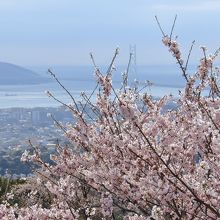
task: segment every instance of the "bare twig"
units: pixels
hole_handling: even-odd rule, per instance
[[[50,116],[59,128],[67,135],[68,135],[68,134],[64,126],[58,121],[57,121],[55,117],[51,114]]]
[[[207,61],[206,49],[203,47],[200,48],[202,49],[205,60],[206,63]]]
[[[49,69],[48,68],[48,73],[50,73],[57,82],[66,92],[70,97],[72,100],[78,112],[79,112],[79,109],[77,104],[74,98],[70,92],[65,88],[66,87],[62,85],[62,84],[53,72]]]
[[[129,59],[126,71],[124,76],[123,83],[124,88],[124,92],[126,92],[126,87],[128,83],[128,76],[130,68],[132,56],[133,56],[133,53],[130,53],[129,58]]]
[[[177,17],[177,15],[175,15],[174,21],[171,29],[170,36],[170,41],[172,38],[172,36],[175,25]]]
[[[186,71],[187,71],[188,65],[189,60],[191,55],[192,50],[195,43],[195,40],[194,40],[191,45],[188,55],[186,63],[184,68],[185,70]]]
[[[48,91],[47,94],[48,92],[49,97],[51,97],[56,101],[67,108],[68,109],[72,111],[76,111],[75,110],[71,105],[68,105],[65,103],[56,98],[52,93]]]
[[[111,72],[112,68],[116,58],[119,53],[119,48],[116,48],[115,51],[114,55],[109,66],[106,74],[107,74],[107,77]]]
[[[161,32],[164,38],[166,36],[163,30],[157,17],[156,15],[155,17],[156,21]]]
[[[92,97],[97,89],[99,84],[97,83],[91,94],[89,96],[87,100],[86,101],[85,105],[83,106],[81,114],[83,114],[87,105],[90,101]]]

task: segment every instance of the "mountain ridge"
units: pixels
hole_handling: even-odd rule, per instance
[[[35,72],[24,67],[19,66],[11,63],[4,62],[0,62],[0,85],[12,85],[33,84],[37,84],[44,83],[48,81],[48,79],[40,75]]]

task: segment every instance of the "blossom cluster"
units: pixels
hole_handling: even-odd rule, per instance
[[[173,57],[174,57],[182,64],[183,64],[183,60],[181,58],[181,52],[179,48],[178,42],[176,40],[172,40],[171,38],[166,35],[166,36],[163,37],[162,41],[164,45],[168,47],[170,52],[172,53]]]
[[[187,78],[185,87],[176,100],[168,95],[156,100],[145,92],[131,87],[125,86],[119,91],[114,90],[112,83],[112,73],[106,75],[96,72],[99,89],[96,102],[86,101],[88,111],[70,108],[75,122],[64,127],[67,137],[75,148],[57,145],[57,153],[50,157],[54,165],[44,163],[36,149],[32,155],[26,150],[22,156],[22,161],[28,163],[32,162],[42,166],[37,171],[38,177],[37,182],[45,188],[51,195],[51,201],[48,208],[37,203],[24,207],[1,205],[0,214],[1,219],[111,219],[115,219],[115,215],[130,220],[136,220],[151,219],[155,220],[170,219],[220,219],[220,98],[218,84],[218,73],[213,80],[212,66],[216,56],[203,57],[198,66],[198,70]],[[181,55],[178,43],[166,36],[163,41],[175,58],[181,63]],[[173,107],[166,109],[171,102]],[[34,198],[36,192],[31,194]]]

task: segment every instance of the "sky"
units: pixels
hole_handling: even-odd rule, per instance
[[[165,32],[169,34],[175,15],[178,16],[174,32],[177,36],[185,57],[192,41],[196,39],[195,49],[192,54],[191,62],[196,63],[201,53],[199,47],[204,44],[208,47],[210,52],[220,46],[220,0],[188,0],[180,1],[168,0],[164,1],[160,0],[0,0],[0,61],[12,63],[23,66],[42,66],[65,65],[90,65],[91,61],[88,54],[93,51],[97,64],[104,65],[109,63],[116,47],[120,47],[120,53],[117,62],[122,65],[127,63],[129,54],[129,45],[137,45],[136,57],[138,65],[160,65],[176,63],[161,42],[161,34],[155,20],[155,15],[157,15]]]

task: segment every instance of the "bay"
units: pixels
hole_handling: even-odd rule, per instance
[[[0,85],[0,108],[6,108],[21,107],[25,108],[44,107],[55,107],[60,106],[60,103],[47,96],[44,91],[49,91],[58,99],[65,103],[69,104],[72,100],[62,88],[58,84],[53,78],[48,82],[43,84],[27,85]],[[171,67],[151,66],[140,66],[137,70],[131,69],[129,76],[129,84],[132,85],[137,79],[142,87],[147,79],[155,84],[154,85],[146,88],[142,91],[148,93],[155,97],[159,97],[171,94],[175,97],[177,97],[184,84],[184,81],[181,75],[176,68]],[[92,92],[96,85],[93,69],[90,67],[81,66],[83,67],[55,67],[55,72],[60,81],[73,96],[78,101],[82,100],[80,94],[84,91],[88,96]],[[125,69],[125,67],[119,67],[113,77],[113,84],[116,89],[121,87],[121,75]],[[38,68],[37,72],[43,75],[43,71]],[[103,73],[107,67],[103,67],[102,69]],[[96,100],[94,96],[93,101]]]
[[[53,98],[46,95],[45,91],[49,91],[58,99],[63,102],[68,104],[72,102],[71,99],[65,91],[58,87],[57,83],[49,83],[47,84],[36,85],[28,86],[26,85],[21,87],[19,86],[1,86],[0,91],[0,108],[7,108],[20,107],[24,108],[43,107],[55,107],[60,106],[60,103],[54,100]],[[76,89],[76,84],[78,83],[77,87],[80,83],[76,81],[67,81],[63,83],[68,87],[70,92],[77,101],[81,101],[81,92],[84,91],[89,96],[94,88],[95,86],[93,83],[85,85],[81,84],[81,88]],[[174,97],[178,95],[178,91],[182,88],[174,87],[156,86],[153,86],[145,89],[145,91],[155,97],[159,97],[170,94],[174,95]]]

